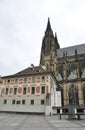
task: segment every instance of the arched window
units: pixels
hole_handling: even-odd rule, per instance
[[[76,88],[75,86],[74,88],[73,84],[69,89],[69,104],[72,105],[78,105],[78,92]]]

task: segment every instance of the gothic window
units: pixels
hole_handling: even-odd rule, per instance
[[[77,72],[78,65],[74,63],[73,62],[70,66],[70,72],[78,73]]]
[[[85,67],[85,62],[81,62],[81,69],[84,69]]]
[[[85,88],[84,86],[83,91],[84,103],[85,105]]]
[[[69,89],[69,104],[72,105],[78,105],[78,93],[76,87],[75,87],[72,85]]]
[[[50,51],[50,39],[48,39],[50,38],[46,39],[45,46],[45,54],[48,54]]]
[[[85,62],[81,62],[80,66],[81,74],[82,75],[84,71],[85,67]]]
[[[78,78],[78,64],[73,63],[68,65],[70,66],[68,67],[67,68],[67,75],[68,79],[74,79]]]
[[[58,71],[58,72],[61,76],[63,79],[63,65],[60,65],[57,67]]]

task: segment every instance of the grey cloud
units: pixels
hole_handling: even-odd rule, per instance
[[[14,73],[26,67],[30,66],[31,63],[38,65],[39,64],[39,60],[41,47],[42,39],[44,35],[44,30],[45,32],[47,22],[47,18],[50,17],[51,25],[54,33],[57,32],[59,42],[61,47],[64,47],[84,43],[85,39],[84,40],[85,28],[85,19],[84,15],[85,9],[84,4],[85,6],[85,1],[83,0],[35,0],[37,1],[31,0],[0,0],[0,55],[2,58],[0,61],[0,72],[2,75],[6,75]]]

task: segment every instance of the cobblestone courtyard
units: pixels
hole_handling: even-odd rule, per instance
[[[0,130],[85,130],[85,120],[79,120],[81,121],[77,120],[59,120],[57,116],[52,116],[36,115],[22,114],[6,113],[0,113]]]

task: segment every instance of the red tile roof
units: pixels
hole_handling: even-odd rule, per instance
[[[19,75],[30,74],[42,72],[47,72],[40,66],[31,66],[33,67],[29,67],[15,74],[15,75]]]

